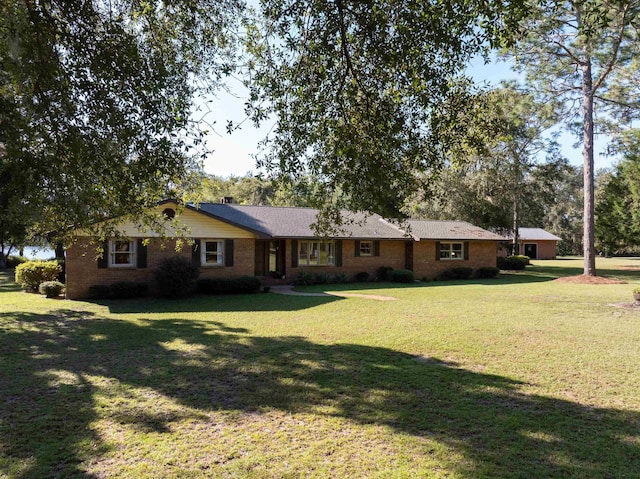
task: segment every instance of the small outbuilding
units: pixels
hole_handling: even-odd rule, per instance
[[[557,242],[562,239],[540,228],[519,228],[519,253],[527,256],[532,259],[555,259],[557,254]]]

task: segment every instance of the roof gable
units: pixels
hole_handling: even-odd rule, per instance
[[[518,228],[518,231],[520,240],[541,240],[560,241],[561,238],[550,233],[540,228]]]

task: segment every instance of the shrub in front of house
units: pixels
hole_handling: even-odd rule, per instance
[[[120,281],[108,286],[108,297],[115,299],[124,299],[142,297],[146,296],[148,293],[148,284],[140,282]]]
[[[394,268],[386,266],[382,266],[377,269],[376,273],[376,280],[379,281],[390,281],[390,274],[393,269]]]
[[[525,255],[513,255],[509,257],[511,258],[515,258],[521,261],[526,265],[530,265],[530,257],[529,257]]]
[[[495,267],[481,267],[474,271],[474,277],[480,279],[492,279],[497,277],[499,273],[499,268]]]
[[[173,256],[162,261],[158,267],[153,272],[159,295],[166,298],[179,298],[187,296],[191,294],[195,291],[196,284],[200,271],[198,266],[193,264],[191,260],[183,256]]]
[[[88,297],[91,299],[109,299],[109,287],[105,285],[97,284],[89,286],[88,291]]]
[[[526,263],[514,256],[509,256],[507,257],[497,257],[497,267],[501,270],[525,270]]]
[[[411,283],[414,279],[414,275],[412,271],[405,269],[392,269],[388,274],[388,280],[392,282],[399,283]]]
[[[47,298],[51,298],[58,297],[64,289],[64,285],[58,281],[45,281],[39,285],[38,289],[41,294],[46,295]]]
[[[253,276],[244,276],[236,278],[202,278],[197,281],[197,292],[201,294],[213,295],[230,294],[250,294],[260,292],[261,280]]]
[[[93,285],[88,288],[88,297],[91,299],[125,299],[143,297],[148,295],[149,291],[149,287],[148,283],[127,281],[119,281],[107,286],[99,284]]]
[[[318,284],[322,285],[331,283],[331,278],[329,274],[327,273],[320,273],[315,275],[313,280],[313,284]]]
[[[463,280],[470,279],[473,273],[473,269],[469,267],[457,267],[449,269],[442,272],[437,276],[437,280],[441,281],[458,280]]]
[[[351,282],[349,277],[346,273],[340,272],[341,273],[336,273],[331,279],[332,283],[339,284],[343,284]]]
[[[307,272],[301,271],[296,278],[296,279],[293,280],[293,284],[301,286],[314,284],[313,283],[313,278],[311,274]]]
[[[369,273],[367,272],[360,272],[355,275],[355,280],[358,282],[367,282],[369,279]]]
[[[28,261],[17,266],[15,270],[15,281],[25,290],[29,292],[38,292],[39,285],[48,281],[57,281],[61,268],[56,261]]]

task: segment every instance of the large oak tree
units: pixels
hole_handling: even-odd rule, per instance
[[[0,175],[21,187],[19,200],[24,217],[34,215],[38,231],[57,230],[86,225],[106,217],[124,214],[138,215],[150,204],[170,192],[176,193],[199,165],[190,148],[198,141],[200,132],[189,121],[197,84],[214,90],[222,74],[229,70],[228,61],[232,48],[229,32],[242,6],[239,0],[177,0],[173,2],[120,0],[4,0],[0,5]],[[0,188],[6,194],[18,190],[4,181]]]

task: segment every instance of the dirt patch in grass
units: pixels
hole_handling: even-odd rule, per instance
[[[640,310],[640,302],[634,302],[628,303],[630,302],[626,302],[624,303],[615,303],[611,304],[611,306],[624,309],[633,310]]]
[[[610,278],[598,276],[593,276],[578,275],[572,276],[558,278],[553,281],[563,283],[584,284],[627,284],[626,281],[614,278]]]

